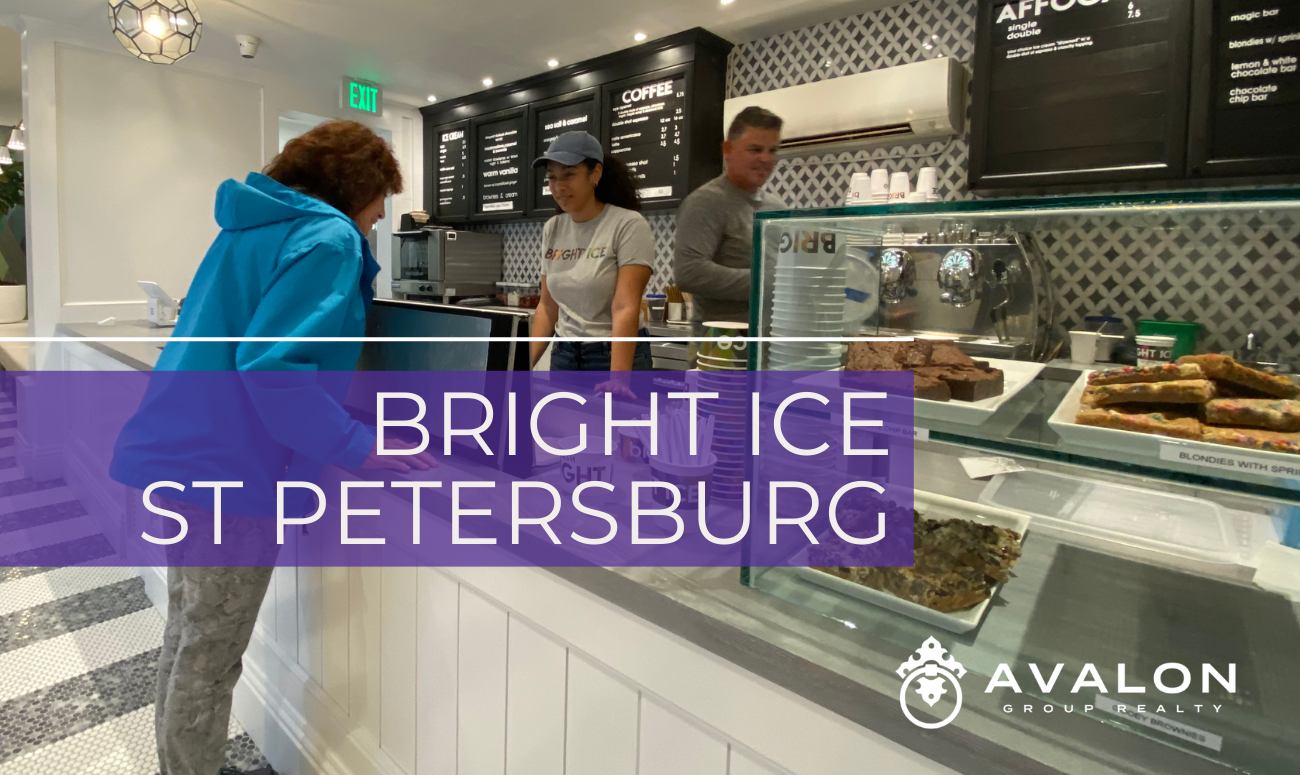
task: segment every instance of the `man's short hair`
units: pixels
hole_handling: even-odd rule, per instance
[[[757,106],[752,106],[744,109],[733,119],[727,133],[727,140],[733,142],[739,139],[746,129],[770,130],[779,131],[783,128],[783,120],[772,112]]]

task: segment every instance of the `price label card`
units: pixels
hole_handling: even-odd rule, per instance
[[[1294,456],[1295,460],[1281,460],[1271,457],[1253,455],[1248,451],[1226,446],[1211,450],[1173,442],[1163,442],[1160,448],[1160,460],[1168,462],[1173,462],[1212,468],[1228,471],[1251,473],[1262,476],[1300,480],[1300,456]]]
[[[961,464],[970,479],[976,479],[988,478],[1000,474],[1007,474],[1019,472],[1026,470],[1013,459],[1004,457],[974,457],[960,459]]]

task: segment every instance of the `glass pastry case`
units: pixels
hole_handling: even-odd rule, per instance
[[[912,569],[743,568],[742,584],[843,625],[862,647],[863,673],[893,691],[921,643],[935,637],[967,671],[964,710],[953,725],[990,740],[1028,731],[1045,750],[1037,758],[1056,772],[1243,772],[1267,775],[1300,772],[1300,689],[1293,664],[1300,658],[1300,487],[1300,351],[1300,190],[1007,200],[764,212],[755,219],[750,369],[807,372],[794,381],[808,390],[835,391],[845,371],[913,371],[916,389],[912,435],[913,455],[918,560]],[[1015,537],[1013,557],[982,547],[935,571],[930,537],[944,523],[978,525],[994,541]],[[976,570],[987,582],[979,598],[943,597],[921,587]],[[1151,321],[1193,332],[1186,355],[1154,354]],[[899,702],[922,723],[954,714],[951,695],[930,704],[903,691]],[[1132,742],[1100,750],[1086,744],[1096,724],[1130,734]],[[859,463],[830,457],[818,464],[848,482]]]

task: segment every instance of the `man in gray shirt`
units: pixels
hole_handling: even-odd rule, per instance
[[[749,107],[738,113],[729,129],[722,149],[726,165],[724,174],[705,184],[688,196],[678,210],[675,242],[674,271],[677,288],[693,295],[695,336],[702,335],[702,322],[720,320],[748,323],[751,283],[752,244],[754,213],[760,209],[780,209],[784,204],[761,193],[776,165],[782,120],[771,112],[757,107]]]

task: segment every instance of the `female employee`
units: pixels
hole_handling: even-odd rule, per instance
[[[641,300],[652,272],[656,249],[650,227],[641,214],[634,181],[625,163],[605,155],[598,140],[586,132],[569,132],[558,137],[533,167],[546,166],[550,192],[562,211],[544,225],[541,300],[532,326],[536,337],[558,336],[551,355],[551,370],[604,371],[650,370],[652,366],[648,340],[616,342],[579,342],[573,338],[638,337]],[[535,365],[549,343],[542,341],[532,342],[532,361]]]
[[[197,269],[171,342],[163,349],[138,412],[125,424],[116,445],[109,475],[127,487],[131,514],[144,513],[142,490],[159,481],[187,484],[154,491],[149,503],[186,516],[192,534],[213,523],[213,491],[189,483],[234,480],[244,485],[222,493],[224,545],[231,543],[232,523],[254,525],[241,538],[264,551],[269,530],[271,551],[238,556],[231,551],[216,563],[246,567],[198,567],[193,556],[168,548],[168,615],[159,663],[156,730],[161,772],[171,775],[215,775],[222,768],[233,691],[274,566],[276,520],[272,518],[276,480],[312,480],[326,463],[352,468],[426,469],[437,464],[425,453],[394,458],[376,455],[374,432],[350,417],[341,404],[347,386],[327,375],[356,368],[361,342],[324,342],[323,337],[363,337],[377,266],[365,237],[383,214],[385,197],[403,190],[400,169],[386,142],[359,123],[332,120],[289,142],[262,174],[251,173],[243,183],[227,179],[218,189],[215,216],[221,231]],[[226,341],[179,341],[178,337],[223,337]]]

